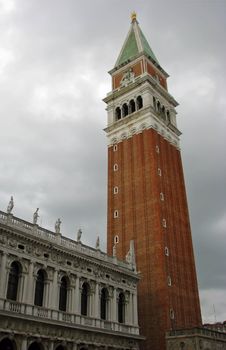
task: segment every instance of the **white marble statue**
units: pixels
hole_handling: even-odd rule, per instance
[[[55,224],[55,232],[56,234],[60,234],[60,229],[61,221],[59,217]]]
[[[136,271],[136,267],[135,252],[134,241],[132,240],[130,240],[130,248],[127,254],[126,255],[126,261],[130,264],[134,271]]]
[[[39,208],[37,208],[33,215],[33,224],[37,224],[38,219],[39,215],[38,214]]]
[[[96,242],[96,249],[98,249],[99,251],[100,247],[100,239],[98,235]]]
[[[82,231],[80,227],[77,232],[77,242],[81,242]]]
[[[11,213],[14,206],[13,196],[11,196],[11,198],[7,207],[7,213],[10,214]]]

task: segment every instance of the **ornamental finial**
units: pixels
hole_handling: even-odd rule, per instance
[[[131,20],[132,22],[136,21],[137,15],[135,11],[134,10],[131,14]]]

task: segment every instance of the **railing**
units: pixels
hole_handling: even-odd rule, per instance
[[[226,333],[224,333],[214,330],[201,327],[193,327],[195,328],[176,330],[172,330],[167,332],[167,336],[180,336],[197,335],[208,336],[212,338],[220,338],[226,340]]]
[[[1,211],[0,212],[0,223],[4,224],[12,228],[16,228],[27,234],[32,235],[36,237],[39,237],[52,243],[58,244],[62,246],[71,250],[79,252],[84,254],[110,263],[115,264],[123,268],[132,269],[129,263],[125,262],[126,261],[121,261],[113,257],[109,256],[105,253],[101,251],[87,246],[73,240],[69,238],[59,235],[57,235],[53,232],[43,228],[37,225],[35,225],[26,221],[13,216],[12,214],[7,214]]]
[[[97,318],[84,316],[77,314],[73,314],[53,309],[46,308],[8,300],[6,299],[0,299],[0,313],[6,312],[9,316],[9,312],[12,317],[14,314],[20,314],[24,318],[28,320],[32,317],[36,317],[39,321],[44,318],[49,320],[53,322],[60,322],[73,324],[76,326],[86,326],[94,328],[98,328],[135,335],[139,335],[139,328],[131,325],[121,324],[116,322],[98,319]]]

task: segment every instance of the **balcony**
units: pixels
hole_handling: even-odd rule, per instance
[[[57,323],[73,326],[76,328],[82,328],[86,327],[96,329],[103,329],[106,331],[120,332],[125,334],[135,335],[139,336],[139,328],[129,325],[111,321],[98,319],[96,318],[84,316],[77,314],[73,314],[56,310],[27,304],[8,300],[6,299],[0,299],[0,314],[13,317],[20,314],[20,318],[24,319],[28,321],[32,319],[40,322],[42,319],[49,320],[52,324]]]

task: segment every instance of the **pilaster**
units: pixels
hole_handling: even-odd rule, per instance
[[[0,277],[1,275],[0,282],[0,298],[4,298],[6,295],[6,281],[7,273],[6,268],[7,254],[4,252],[3,251],[1,258]]]
[[[33,261],[30,261],[28,270],[27,281],[27,292],[25,293],[26,295],[27,303],[29,304],[33,304],[34,298],[34,291],[35,281],[33,277],[34,271],[34,265]]]

